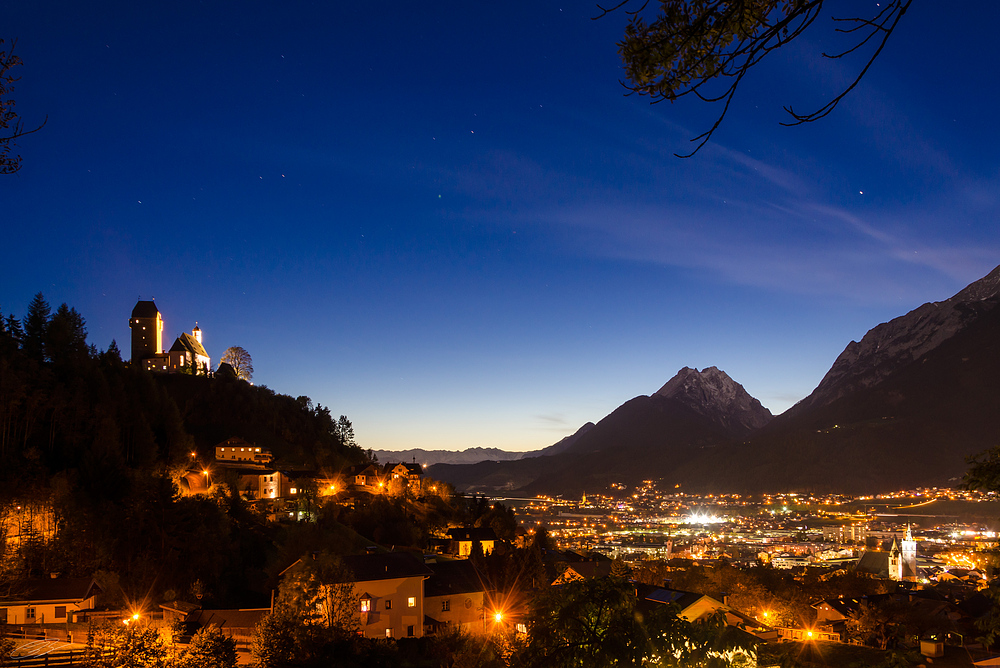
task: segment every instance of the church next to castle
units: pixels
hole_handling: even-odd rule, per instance
[[[129,323],[131,331],[131,364],[140,364],[148,371],[160,373],[183,373],[208,374],[211,370],[211,361],[203,345],[201,328],[196,324],[191,333],[184,332],[174,342],[168,351],[164,352],[162,343],[163,319],[153,300],[139,300],[133,309]]]

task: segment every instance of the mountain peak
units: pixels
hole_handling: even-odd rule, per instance
[[[926,303],[906,314],[879,325],[868,331],[860,342],[851,341],[813,392],[789,411],[791,415],[815,405],[825,405],[856,390],[872,387],[898,369],[920,358],[946,341],[1000,303],[1000,265],[984,277],[972,283],[952,297],[943,301]]]
[[[676,399],[701,414],[721,424],[729,430],[739,435],[744,435],[767,424],[772,418],[770,411],[761,405],[759,401],[747,393],[741,384],[737,383],[724,372],[713,365],[701,371],[687,367],[683,368],[656,392],[654,396]]]

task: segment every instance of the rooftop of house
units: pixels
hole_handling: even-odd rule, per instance
[[[429,565],[432,574],[425,583],[425,596],[444,596],[485,591],[485,587],[472,562],[465,560],[439,562]]]
[[[393,552],[376,554],[352,555],[343,557],[343,562],[353,575],[356,582],[384,580],[421,576],[426,577],[433,574],[420,558],[410,552]]]
[[[53,601],[82,601],[102,591],[93,578],[50,578],[46,579],[29,580],[22,590],[13,592],[8,596],[2,598],[6,601],[44,602]]]
[[[497,537],[493,529],[489,527],[478,527],[474,528],[457,528],[449,529],[447,533],[451,540],[460,541],[496,541]]]

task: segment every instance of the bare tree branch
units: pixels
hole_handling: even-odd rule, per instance
[[[11,151],[14,145],[14,141],[24,136],[39,131],[47,122],[47,116],[39,126],[25,131],[23,121],[14,109],[16,101],[9,97],[15,83],[21,78],[11,75],[11,69],[24,63],[14,52],[17,43],[16,39],[11,41],[9,51],[0,51],[0,174],[13,174],[20,170],[22,159],[20,155],[12,155]],[[4,45],[4,40],[0,38],[0,46]]]

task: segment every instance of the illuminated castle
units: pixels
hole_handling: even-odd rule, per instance
[[[139,300],[133,309],[129,323],[131,331],[131,363],[140,364],[148,371],[162,373],[183,373],[208,374],[211,369],[211,362],[202,342],[202,330],[196,325],[190,334],[184,332],[175,341],[167,353],[163,351],[162,341],[163,319],[154,302]]]

